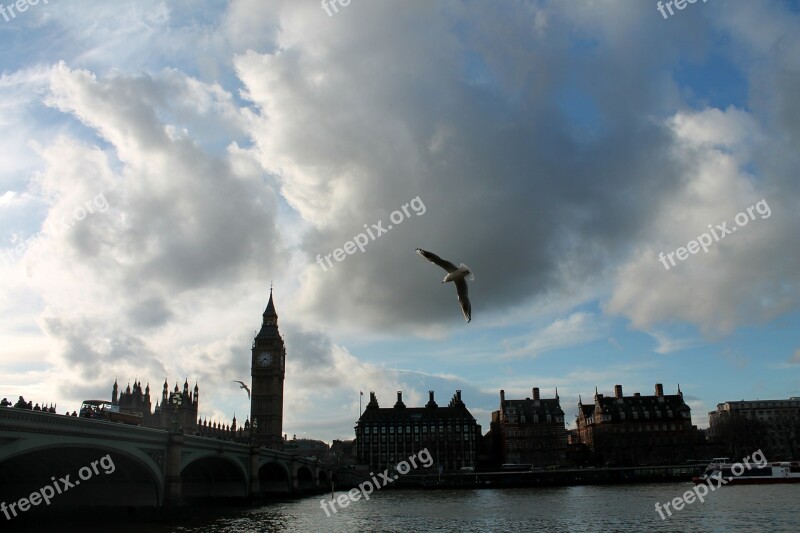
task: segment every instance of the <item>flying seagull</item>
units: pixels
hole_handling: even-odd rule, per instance
[[[249,400],[250,398],[250,390],[247,385],[243,382],[242,381],[234,380],[234,382],[239,383],[241,388],[247,391],[248,397]]]
[[[448,273],[442,281],[442,283],[453,281],[456,287],[458,299],[464,316],[467,322],[471,322],[471,305],[468,296],[468,289],[466,279],[474,280],[474,276],[469,268],[463,263],[457,266],[450,262],[442,259],[438,256],[430,252],[417,248],[416,251],[422,257],[446,270]]]

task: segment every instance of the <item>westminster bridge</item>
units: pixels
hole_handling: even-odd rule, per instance
[[[43,494],[58,491],[50,500],[50,506],[160,507],[180,504],[199,499],[245,499],[266,496],[296,496],[330,490],[331,480],[348,485],[354,481],[345,479],[351,472],[334,471],[314,460],[245,444],[111,422],[7,407],[0,409],[0,501],[13,502],[37,492]]]

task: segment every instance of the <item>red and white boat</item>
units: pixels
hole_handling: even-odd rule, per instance
[[[739,463],[740,467],[733,468],[736,463],[731,463],[729,458],[714,458],[701,476],[692,478],[695,484],[710,483],[717,485],[728,484],[732,485],[753,484],[788,483],[800,483],[800,462],[770,462],[763,466],[753,463],[747,464]]]

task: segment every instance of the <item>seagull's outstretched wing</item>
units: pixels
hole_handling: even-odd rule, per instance
[[[459,269],[457,266],[450,262],[442,259],[437,255],[427,251],[417,248],[416,251],[422,257],[446,270],[448,272],[452,272]],[[466,289],[465,292],[466,295]]]
[[[468,287],[466,281],[463,279],[455,280],[458,298],[462,311],[467,322],[471,322],[471,304],[468,297]]]
[[[234,382],[238,383],[242,386],[239,387],[245,389],[248,395],[248,399],[250,399],[250,390],[248,386],[243,382],[238,380],[234,380]]]

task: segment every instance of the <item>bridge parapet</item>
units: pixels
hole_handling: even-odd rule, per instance
[[[250,498],[271,494],[294,495],[329,490],[330,467],[311,459],[241,443],[93,419],[12,408],[0,408],[0,496],[12,499],[31,492],[26,485],[46,483],[54,474],[74,472],[99,457],[109,453],[118,467],[116,473],[86,484],[76,491],[69,504],[90,506],[98,491],[124,497],[133,487],[138,499],[133,505],[158,506],[174,504],[193,498],[241,497]],[[110,496],[104,500],[106,505],[114,505]]]

